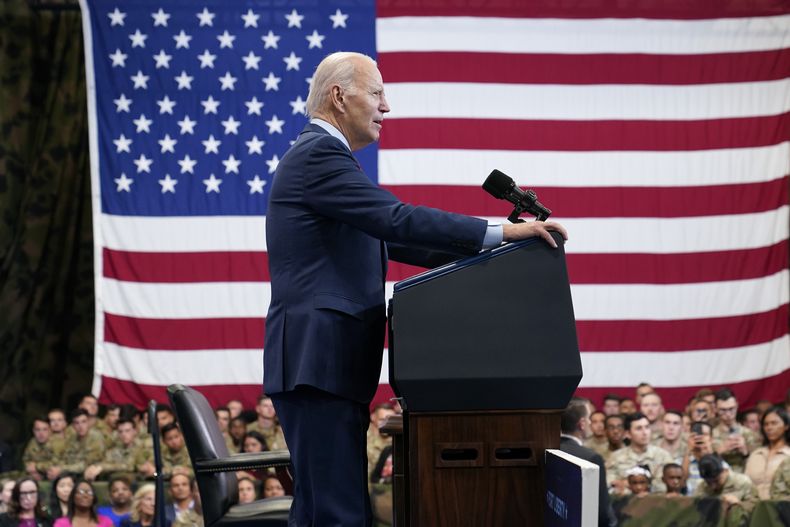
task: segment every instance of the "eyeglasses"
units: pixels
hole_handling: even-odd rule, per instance
[[[707,414],[707,410],[705,409],[694,409],[694,413],[698,415],[703,415]]]
[[[77,489],[76,492],[76,494],[91,496],[94,495],[94,491],[90,489]]]

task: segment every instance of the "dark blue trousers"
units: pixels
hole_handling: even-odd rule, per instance
[[[294,499],[290,514],[289,527],[369,527],[372,523],[372,514],[368,492],[367,473],[366,434],[369,423],[369,411],[366,405],[308,386],[298,386],[295,390],[271,395],[291,456],[294,480]]]

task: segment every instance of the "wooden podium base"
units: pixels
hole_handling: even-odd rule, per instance
[[[396,527],[497,527],[501,526],[542,525],[545,498],[544,467],[544,449],[559,448],[560,411],[527,410],[435,413],[405,413],[401,427],[395,420],[381,430],[394,436],[394,513]]]

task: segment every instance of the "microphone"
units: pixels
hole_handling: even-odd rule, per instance
[[[538,201],[536,193],[532,190],[524,191],[516,185],[514,180],[499,170],[494,169],[489,175],[483,183],[482,188],[496,199],[503,199],[513,203],[515,207],[508,220],[514,223],[519,223],[524,221],[517,218],[522,213],[527,212],[535,216],[538,221],[545,221],[550,215],[552,211]]]

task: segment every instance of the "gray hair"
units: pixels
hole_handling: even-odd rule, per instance
[[[332,86],[337,85],[347,91],[352,91],[354,87],[354,77],[356,73],[356,61],[351,59],[367,59],[375,65],[377,63],[370,57],[361,53],[351,52],[336,52],[325,57],[317,67],[313,77],[306,103],[306,112],[309,117],[313,117],[316,113],[325,109],[328,104],[329,95]]]

